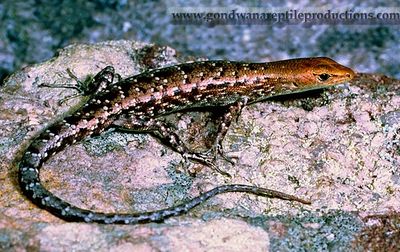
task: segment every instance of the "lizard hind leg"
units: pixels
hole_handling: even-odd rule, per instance
[[[207,151],[201,154],[204,156],[208,156],[208,159],[212,159],[215,162],[220,155],[223,159],[233,165],[235,164],[234,157],[227,156],[223,149],[222,144],[229,129],[229,128],[233,121],[236,122],[243,108],[247,104],[247,99],[240,99],[232,104],[224,107],[222,107],[222,111],[218,111],[217,121],[221,122],[219,123],[216,137],[213,146]]]
[[[164,122],[153,118],[139,118],[134,115],[120,117],[120,118],[114,121],[112,127],[118,131],[132,133],[149,133],[158,139],[162,143],[180,154],[186,159],[192,160],[210,167],[218,172],[223,175],[230,177],[230,174],[220,169],[215,163],[215,159],[214,155],[210,155],[210,151],[203,153],[198,153],[190,150],[184,143],[177,134],[173,132],[173,128]]]
[[[226,107],[223,107],[223,112],[217,121],[221,121],[218,128],[216,140],[215,140],[214,144],[210,150],[200,153],[188,149],[187,147],[177,134],[173,132],[172,128],[164,122],[153,118],[141,118],[133,114],[121,117],[113,123],[113,127],[120,131],[135,133],[150,133],[157,138],[164,144],[182,155],[185,159],[189,159],[205,165],[225,176],[231,177],[231,175],[221,169],[216,165],[217,157],[220,156],[233,165],[234,163],[233,159],[225,154],[222,147],[222,143],[227,133],[232,122],[237,120],[243,108],[247,103],[247,99],[243,98]]]
[[[71,95],[65,97],[58,102],[60,106],[67,101],[74,98],[81,96],[91,96],[103,91],[108,87],[114,83],[114,79],[121,80],[120,74],[116,74],[114,68],[111,66],[107,66],[95,75],[88,75],[83,81],[79,80],[77,76],[67,67],[66,71],[69,77],[76,82],[73,84],[55,84],[43,83],[39,84],[39,87],[58,88],[74,89],[79,93]]]
[[[227,133],[232,122],[237,120],[240,115],[243,108],[247,103],[248,98],[244,97],[229,105],[221,108],[223,113],[219,112],[219,116],[217,120],[220,122],[218,126],[217,135],[214,143],[210,150],[202,153],[186,153],[189,158],[204,164],[210,167],[215,170],[221,174],[230,177],[232,176],[230,174],[222,170],[215,164],[218,156],[222,157],[223,159],[233,165],[235,164],[232,157],[230,157],[223,151],[222,143]]]

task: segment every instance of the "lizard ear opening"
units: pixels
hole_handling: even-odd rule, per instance
[[[331,75],[324,73],[322,74],[317,75],[318,80],[323,82],[328,80],[331,76]]]

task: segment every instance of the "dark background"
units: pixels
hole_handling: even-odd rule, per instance
[[[183,56],[205,57],[211,59],[222,59],[256,61],[276,60],[295,57],[318,56],[328,56],[361,72],[378,72],[399,78],[399,46],[400,30],[398,25],[315,25],[311,26],[297,25],[218,25],[214,26],[206,25],[173,24],[171,14],[167,11],[172,7],[228,7],[228,10],[243,6],[255,7],[267,11],[274,7],[284,7],[302,10],[307,7],[320,8],[328,6],[329,1],[300,1],[295,4],[278,1],[238,1],[222,1],[212,0],[199,2],[194,0],[142,1],[118,0],[81,0],[61,1],[39,0],[2,0],[0,4],[0,80],[4,79],[7,75],[27,65],[44,61],[52,57],[58,49],[73,43],[92,43],[107,40],[130,39],[172,46]],[[336,0],[331,6],[332,10],[341,7],[375,8],[379,6],[394,7],[399,6],[398,1],[353,1],[345,3]]]

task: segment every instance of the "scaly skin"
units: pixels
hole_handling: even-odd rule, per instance
[[[40,181],[39,172],[42,165],[48,158],[66,147],[91,135],[100,133],[117,122],[122,121],[122,125],[130,130],[158,132],[161,138],[168,141],[173,149],[189,158],[202,161],[202,155],[191,153],[175,135],[161,123],[156,121],[156,117],[184,109],[208,106],[228,106],[232,111],[225,117],[223,125],[228,127],[231,119],[231,114],[239,114],[240,108],[246,104],[260,101],[269,97],[328,87],[351,80],[355,74],[352,70],[339,64],[327,57],[294,59],[267,63],[251,63],[220,61],[210,61],[187,63],[146,72],[111,84],[113,76],[113,68],[107,67],[95,77],[92,84],[97,90],[86,104],[69,116],[49,127],[35,138],[25,152],[19,166],[19,183],[24,194],[38,206],[67,221],[76,221],[129,224],[153,222],[160,222],[169,217],[183,214],[216,194],[228,192],[245,192],[263,196],[279,198],[309,204],[311,202],[281,192],[245,185],[226,185],[214,188],[189,201],[177,206],[153,212],[119,214],[95,212],[76,207],[60,199],[44,188]],[[222,133],[220,141],[224,138]]]

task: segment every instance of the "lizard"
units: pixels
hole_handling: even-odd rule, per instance
[[[237,118],[244,106],[276,96],[285,95],[330,87],[350,80],[356,75],[353,70],[325,57],[310,57],[262,63],[253,63],[221,60],[192,62],[147,71],[127,78],[114,81],[116,75],[113,66],[107,66],[94,76],[89,86],[90,94],[88,101],[74,112],[49,126],[35,137],[25,151],[19,163],[18,180],[22,193],[36,205],[67,221],[113,224],[131,224],[155,222],[161,222],[170,217],[181,215],[215,195],[228,192],[242,192],[311,204],[310,201],[278,191],[249,185],[233,184],[218,186],[176,206],[155,211],[138,213],[103,213],[80,208],[69,203],[56,196],[44,187],[40,180],[40,169],[45,161],[68,146],[80,141],[84,138],[99,134],[108,128],[113,127],[133,132],[151,132],[164,143],[187,159],[203,163],[226,175],[214,164],[216,153],[225,158],[221,144],[233,119]],[[221,117],[214,150],[204,153],[196,153],[188,149],[171,128],[158,118],[163,115],[187,109],[206,107],[222,107],[225,112]]]

